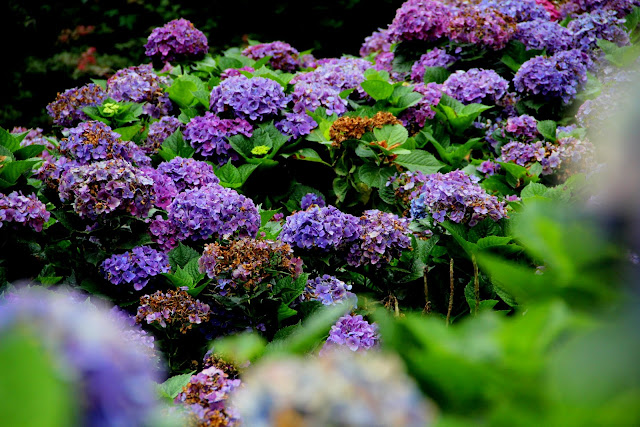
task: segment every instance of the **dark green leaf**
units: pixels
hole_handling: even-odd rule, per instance
[[[20,160],[24,160],[35,157],[42,153],[45,149],[45,146],[41,145],[31,145],[22,147],[17,150],[13,153],[16,159]],[[2,155],[1,149],[0,155]],[[0,147],[1,148],[5,147]]]
[[[538,131],[546,140],[554,142],[556,141],[556,131],[557,125],[555,121],[551,120],[546,120],[537,122],[537,127]]]
[[[0,165],[0,177],[11,183],[15,183],[20,176],[24,173],[31,170],[33,166],[40,161],[24,160],[18,160]]]
[[[194,372],[174,376],[169,378],[163,383],[158,385],[159,392],[161,393],[161,396],[166,398],[172,402],[175,398],[182,390],[182,388],[188,384]]]
[[[399,154],[394,162],[404,167],[410,171],[420,171],[427,175],[436,173],[445,165],[439,161],[431,154],[423,150],[414,150],[409,154]]]
[[[432,82],[440,84],[444,83],[451,74],[448,70],[443,67],[425,67],[425,71],[423,80],[425,84]]]
[[[122,140],[126,141],[130,141],[140,132],[142,128],[142,124],[135,124],[135,125],[113,129],[114,132],[120,135]]]
[[[200,258],[200,253],[193,249],[181,243],[179,243],[177,247],[173,249],[169,252],[169,262],[172,270],[176,271],[178,267],[183,268],[192,260]]]
[[[393,85],[385,81],[379,80],[366,80],[361,83],[362,87],[371,97],[377,101],[382,100],[389,98],[392,94],[394,89]]]
[[[361,181],[372,188],[381,188],[385,186],[390,177],[394,175],[397,171],[394,167],[381,167],[368,163],[358,167],[358,175]]]

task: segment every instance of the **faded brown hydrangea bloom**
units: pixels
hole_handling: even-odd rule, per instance
[[[403,124],[391,113],[387,112],[377,112],[372,118],[364,117],[340,117],[333,123],[330,129],[330,138],[334,147],[339,147],[343,141],[350,139],[360,139],[366,132],[370,132],[375,128],[381,128],[385,125]]]
[[[192,328],[192,324],[198,324],[209,321],[210,315],[210,306],[191,297],[185,290],[181,289],[180,290],[158,291],[151,295],[145,295],[140,298],[140,305],[137,312],[136,319],[136,323],[142,323],[145,319],[148,324],[156,323],[165,328],[169,324],[175,324],[179,325],[181,333],[185,333]]]

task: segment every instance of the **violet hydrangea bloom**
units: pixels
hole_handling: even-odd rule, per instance
[[[163,62],[185,59],[187,58],[194,59],[202,56],[208,52],[208,43],[205,35],[199,30],[188,20],[182,18],[173,20],[161,27],[155,28],[151,33],[145,46],[145,54],[150,57],[157,57]]]
[[[365,57],[373,53],[390,52],[391,44],[388,39],[388,30],[379,28],[378,29],[371,34],[372,35],[366,37],[359,51],[360,57]]]
[[[169,272],[170,268],[168,256],[166,253],[160,252],[148,246],[139,246],[122,254],[115,254],[105,260],[101,265],[101,270],[105,278],[114,285],[118,285],[123,283],[132,284],[134,289],[138,291],[145,287],[151,278],[160,274]]]
[[[464,104],[479,103],[496,103],[507,94],[509,83],[492,69],[483,69],[473,68],[466,71],[458,70],[448,77],[442,86],[442,91],[449,96],[456,99]]]
[[[541,97],[547,100],[560,99],[566,105],[571,103],[587,81],[587,67],[590,62],[588,56],[583,52],[577,49],[566,51],[561,51],[549,57],[537,56],[525,62],[516,73],[513,80],[515,90],[524,95]]]
[[[396,12],[395,16],[387,31],[390,42],[412,41],[411,40],[433,41],[437,40],[445,35],[452,13],[451,7],[443,2],[435,0],[406,0]]]
[[[372,265],[379,267],[389,264],[391,260],[400,256],[403,250],[410,248],[411,244],[409,220],[405,218],[399,218],[396,214],[374,210],[366,210],[360,218],[360,224],[361,230],[360,237],[351,243],[347,257],[347,264],[354,266]]]
[[[198,153],[205,157],[210,158],[215,161],[221,166],[231,160],[236,160],[239,158],[237,153],[232,148],[227,139],[230,136],[240,134],[251,137],[253,129],[250,123],[243,118],[227,119],[222,119],[215,114],[207,111],[204,116],[198,116],[193,118],[186,126],[184,133],[184,137]]]
[[[321,208],[326,206],[325,200],[320,196],[315,193],[308,193],[303,196],[300,203],[302,210],[306,210],[312,205],[316,205]]]
[[[425,126],[426,120],[435,118],[436,112],[432,107],[437,106],[442,96],[442,85],[431,82],[427,84],[421,83],[414,85],[414,91],[423,95],[422,99],[414,105],[403,111],[398,118],[402,123],[406,127],[414,133]]]
[[[636,0],[570,0],[565,4],[563,6],[563,11],[565,14],[575,14],[583,12],[590,12],[599,10],[616,11],[621,17],[632,11],[634,6],[640,6],[640,1]]]
[[[482,0],[477,6],[481,11],[489,8],[493,8],[510,17],[515,19],[518,22],[532,21],[537,19],[544,20],[549,20],[550,16],[543,6],[538,4],[535,0]]]
[[[409,205],[411,200],[417,196],[420,190],[429,178],[423,172],[419,171],[406,171],[398,175],[391,176],[385,186],[393,188],[395,197],[400,200],[402,204],[406,206]]]
[[[71,167],[62,174],[59,187],[59,194],[61,201],[71,203],[74,210],[81,218],[88,218],[93,220],[116,211],[122,211],[141,218],[146,216],[154,203],[153,180],[148,174],[121,159],[109,160]]]
[[[467,43],[477,45],[494,50],[498,50],[503,49],[512,38],[515,32],[516,25],[514,19],[492,8],[481,10],[467,5],[456,10],[448,24],[447,33],[450,40],[460,43]]]
[[[258,60],[267,56],[270,56],[269,64],[273,69],[280,70],[287,72],[294,72],[299,66],[298,58],[299,52],[289,44],[281,41],[276,41],[269,43],[265,43],[249,46],[242,51],[242,55],[246,56],[254,60]]]
[[[527,50],[541,50],[546,49],[547,54],[552,55],[557,52],[571,49],[574,43],[572,32],[556,22],[540,19],[530,21],[518,23],[516,27],[515,39],[523,43]]]
[[[143,108],[144,112],[152,117],[157,118],[168,115],[172,107],[168,94],[164,91],[163,86],[169,84],[169,78],[158,76],[153,69],[152,64],[137,65],[119,70],[107,80],[107,95],[118,102],[123,101],[128,102],[145,103]]]
[[[600,39],[610,41],[620,46],[629,45],[629,37],[623,25],[625,20],[618,17],[616,12],[611,10],[597,10],[590,13],[585,13],[575,16],[567,25],[567,29],[571,31],[575,47],[587,52],[597,48],[597,40]]]
[[[140,298],[140,304],[137,310],[136,319],[137,324],[144,321],[148,324],[156,324],[164,328],[168,325],[179,327],[180,332],[184,334],[195,324],[200,324],[209,320],[210,312],[210,308],[208,304],[202,303],[188,294],[184,287],[178,290],[158,291],[151,295],[145,295]]]
[[[162,209],[166,209],[173,199],[179,192],[173,180],[167,175],[150,166],[146,166],[139,168],[153,180],[154,205],[158,208]]]
[[[349,89],[355,89],[360,95],[365,96],[360,85],[365,79],[364,73],[367,69],[372,68],[372,64],[364,58],[342,57],[340,58],[327,58],[319,61],[318,67],[314,70],[309,72],[296,74],[290,82],[292,84],[297,84],[301,82],[305,82],[315,86],[328,86],[339,92]]]
[[[14,191],[7,195],[0,194],[0,229],[6,223],[22,224],[31,228],[38,232],[42,231],[43,226],[50,218],[50,212],[47,211],[44,203],[39,200],[35,194],[23,195],[22,192]]]
[[[346,112],[348,103],[346,99],[341,98],[339,90],[324,83],[312,82],[306,82],[302,81],[295,84],[294,90],[292,94],[292,99],[294,103],[293,112],[300,114],[305,114],[307,110],[314,112],[318,107],[323,107],[328,115],[336,114],[341,115]]]
[[[519,116],[507,118],[504,130],[512,136],[525,141],[532,141],[540,137],[537,127],[537,120],[532,116],[524,114]]]
[[[411,201],[411,218],[416,219],[422,219],[431,216],[437,223],[444,222],[447,218],[456,223],[468,223],[471,227],[487,217],[497,221],[507,216],[505,203],[490,195],[478,185],[479,177],[471,176],[460,170],[455,170],[445,174],[439,173],[428,175],[425,183],[420,190],[417,197]]]
[[[492,160],[489,160],[482,162],[476,169],[487,176],[491,176],[498,172],[501,168],[501,164],[491,161]]]
[[[211,93],[210,108],[213,112],[221,113],[229,109],[238,117],[255,121],[259,121],[276,115],[285,108],[289,100],[280,84],[273,80],[262,77],[249,78],[243,75],[226,78],[219,85],[214,87]]]
[[[175,132],[182,129],[183,125],[180,120],[172,116],[164,116],[158,121],[153,122],[149,126],[149,130],[146,141],[143,144],[143,149],[149,154],[157,152],[161,147],[164,141]]]
[[[347,314],[339,319],[331,328],[329,335],[324,345],[320,351],[320,355],[322,355],[336,346],[343,346],[348,348],[354,352],[362,352],[374,348],[379,344],[378,327],[376,323],[371,324],[363,319],[363,315],[355,315]]]
[[[305,112],[299,113],[291,112],[293,113],[285,113],[284,118],[274,123],[274,125],[279,131],[285,135],[289,135],[293,137],[293,139],[297,139],[302,136],[311,134],[310,133],[318,126],[314,119]]]
[[[325,274],[314,279],[309,279],[306,286],[305,291],[300,298],[301,301],[318,301],[327,306],[339,303],[349,298],[355,297],[355,294],[351,292],[352,286],[333,276]]]
[[[157,170],[161,173],[168,176],[174,183],[178,192],[181,192],[187,189],[199,188],[211,184],[217,184],[221,181],[215,174],[211,165],[203,161],[199,161],[191,158],[176,157],[167,162],[163,162],[158,165]]]
[[[236,68],[228,68],[221,72],[220,77],[220,81],[224,80],[228,78],[242,75],[241,71],[246,71],[251,73],[255,72],[255,68],[248,66],[244,66],[246,67]]]
[[[413,65],[411,69],[411,81],[418,83],[423,83],[424,81],[425,67],[438,67],[449,68],[457,59],[456,57],[448,54],[445,50],[438,48],[434,48],[420,57]]]
[[[84,107],[100,105],[107,96],[106,92],[98,85],[92,83],[80,87],[72,88],[57,94],[56,100],[46,106],[47,113],[53,118],[53,122],[57,125],[68,127],[72,126],[89,118],[82,110]]]
[[[148,355],[159,363],[160,356],[156,351],[154,343],[155,339],[153,335],[142,329],[140,325],[136,323],[135,316],[133,316],[117,306],[113,306],[109,312],[111,318],[115,320],[114,324],[119,328],[125,341],[135,345],[141,346]]]
[[[286,218],[279,238],[284,242],[302,249],[310,249],[317,248],[324,251],[331,249],[337,249],[359,237],[360,233],[359,221],[357,217],[342,212],[333,206],[320,207],[313,204],[306,210],[296,212]]]

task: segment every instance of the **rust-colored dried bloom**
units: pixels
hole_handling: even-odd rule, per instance
[[[227,374],[229,378],[234,379],[239,378],[240,374],[240,368],[235,364],[224,359],[217,354],[212,352],[208,352],[205,356],[203,363],[203,369],[213,367],[217,368]]]
[[[180,325],[180,332],[184,334],[191,328],[193,324],[198,324],[209,321],[210,315],[210,306],[191,297],[184,289],[179,290],[170,290],[166,292],[158,291],[151,295],[145,295],[140,298],[140,305],[137,312],[136,318],[136,322],[141,324],[144,319],[148,324],[157,323],[163,327],[167,327],[167,323]]]
[[[377,112],[372,118],[364,117],[340,117],[333,123],[330,129],[330,138],[333,142],[333,147],[339,147],[342,142],[349,139],[360,139],[366,132],[370,132],[375,128],[381,128],[385,125],[403,124],[391,113],[387,112]]]
[[[388,112],[380,111],[374,115],[371,119],[370,126],[371,130],[374,128],[381,128],[385,125],[394,125],[398,124],[402,125],[402,122],[397,119],[392,113]]]

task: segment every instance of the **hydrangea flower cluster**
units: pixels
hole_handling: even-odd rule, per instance
[[[183,126],[179,119],[172,116],[163,116],[161,119],[150,124],[147,138],[143,145],[143,149],[149,154],[157,152],[161,147],[164,141],[175,132],[182,129]]]
[[[505,125],[504,130],[517,138],[521,138],[527,141],[532,141],[540,136],[537,127],[537,120],[533,117],[525,114],[520,116],[508,118]]]
[[[473,68],[466,71],[458,70],[449,76],[442,86],[442,91],[446,94],[465,104],[488,102],[496,103],[507,94],[509,82],[496,73],[494,70]]]
[[[435,118],[436,113],[433,107],[438,105],[442,96],[442,85],[431,82],[427,84],[421,83],[414,85],[414,91],[424,96],[414,105],[406,109],[398,118],[401,122],[413,135],[425,126],[426,120]]]
[[[354,293],[350,292],[352,285],[347,284],[334,276],[325,274],[314,279],[309,279],[306,286],[304,294],[300,298],[301,301],[318,301],[327,306],[339,303],[347,299],[355,297]]]
[[[516,27],[515,39],[523,43],[527,50],[541,50],[546,49],[547,54],[552,55],[557,52],[571,49],[574,44],[573,35],[571,31],[556,22],[540,19],[518,23]]]
[[[504,162],[512,162],[524,167],[528,167],[535,162],[540,162],[543,168],[542,175],[550,175],[560,164],[561,160],[557,146],[548,142],[544,142],[539,141],[532,144],[520,143],[522,142],[514,141],[502,146],[500,160]]]
[[[38,232],[42,231],[43,226],[50,218],[50,212],[47,211],[44,203],[39,200],[35,194],[31,194],[24,196],[22,192],[14,191],[7,195],[0,193],[0,229],[4,223],[13,223],[28,226]]]
[[[70,167],[62,175],[59,187],[60,201],[71,203],[74,210],[81,218],[88,218],[93,220],[115,211],[124,211],[134,216],[142,218],[146,216],[154,203],[153,180],[143,171],[134,167],[129,163],[120,159],[102,161],[89,164]]]
[[[532,21],[537,19],[544,20],[549,20],[550,16],[543,6],[539,5],[535,0],[482,0],[477,7],[481,10],[492,8],[497,10],[503,14],[515,19],[518,22]]]
[[[378,326],[375,322],[371,324],[363,319],[363,315],[357,315],[347,314],[339,319],[331,328],[328,338],[320,351],[320,355],[322,355],[338,346],[349,348],[352,352],[362,352],[374,348],[379,344]]]
[[[404,2],[396,12],[395,17],[387,29],[388,33],[389,41],[393,43],[397,42],[414,40],[431,41],[435,41],[446,35],[447,29],[452,15],[452,11],[450,6],[438,0],[409,0]]]
[[[391,43],[389,42],[388,29],[377,28],[371,35],[366,37],[359,51],[359,55],[362,57],[365,57],[373,53],[389,52],[391,48]]]
[[[105,260],[101,265],[101,269],[106,280],[115,285],[123,283],[132,284],[135,290],[139,291],[147,285],[151,278],[160,274],[170,272],[170,267],[167,253],[160,252],[148,246],[139,246],[122,254],[115,254]]]
[[[110,314],[107,308],[86,303],[80,295],[49,291],[39,287],[21,288],[10,300],[0,304],[0,340],[4,340],[5,335],[20,330],[22,335],[27,331],[42,347],[42,352],[52,359],[51,366],[57,378],[69,383],[76,400],[75,422],[79,425],[103,426],[110,425],[142,425],[154,419],[153,414],[161,409],[155,397],[155,385],[161,379],[155,363],[150,359],[148,349],[139,342],[128,340],[126,335],[130,328],[118,318]]]
[[[549,19],[552,21],[557,21],[560,19],[561,15],[560,11],[554,2],[550,0],[536,0],[537,3],[542,6],[546,10],[549,15]]]
[[[83,120],[88,119],[88,116],[82,111],[83,107],[100,105],[107,96],[106,92],[98,85],[92,83],[79,87],[72,88],[57,94],[56,100],[46,106],[46,111],[53,120],[54,124],[65,127],[70,127]]]
[[[359,85],[365,80],[364,73],[367,69],[372,68],[372,64],[368,61],[362,58],[342,57],[340,58],[329,58],[318,61],[318,67],[314,70],[310,72],[297,74],[289,83],[297,85],[302,82],[310,83],[312,87],[326,86],[330,87],[338,92],[349,89],[355,89],[362,97],[366,94]]]
[[[243,118],[227,119],[222,119],[215,114],[207,111],[204,116],[198,116],[193,118],[186,126],[184,133],[184,137],[198,153],[205,157],[211,158],[221,166],[231,160],[238,160],[238,155],[232,148],[227,139],[229,136],[240,134],[250,137],[253,130],[252,125]]]
[[[411,217],[417,220],[431,216],[437,223],[444,222],[447,218],[456,223],[467,223],[472,227],[485,218],[490,218],[497,221],[507,216],[505,203],[490,195],[477,184],[479,177],[471,176],[460,170],[455,170],[445,174],[439,173],[428,175],[427,180],[421,189],[418,196],[411,201]]]
[[[385,125],[390,125],[403,124],[392,113],[380,111],[376,113],[373,117],[341,117],[334,121],[329,130],[329,134],[333,147],[339,147],[344,140],[353,139],[359,139],[367,132],[371,132],[376,128],[380,129]]]
[[[111,319],[118,319],[114,323],[120,330],[123,336],[123,339],[133,345],[139,345],[144,348],[144,349],[151,358],[159,361],[159,356],[156,351],[154,342],[155,340],[154,336],[146,331],[136,322],[135,317],[117,306],[113,306],[109,312]]]
[[[563,5],[563,11],[567,14],[571,13],[576,14],[582,12],[590,12],[600,10],[613,11],[617,12],[619,16],[623,16],[632,11],[634,6],[640,6],[640,2],[637,0],[570,0],[567,4]]]
[[[292,113],[285,113],[284,118],[278,121],[274,124],[277,129],[285,135],[289,135],[293,137],[293,139],[297,139],[302,136],[310,134],[317,126],[316,121],[310,116],[304,112],[300,113],[290,112]]]
[[[216,367],[212,366],[204,369],[190,378],[189,382],[175,398],[174,402],[178,404],[183,404],[188,406],[196,420],[197,425],[224,426],[240,426],[240,421],[237,415],[232,409],[227,407],[227,402],[229,397],[234,390],[240,386],[242,380],[229,378],[227,374]]]
[[[119,134],[112,131],[111,127],[100,121],[86,121],[73,128],[69,129],[69,134],[67,138],[63,138],[60,142],[60,150],[62,154],[73,159],[79,164],[86,164],[91,162],[104,160],[119,159],[140,165],[150,164],[150,160],[145,154],[136,144],[130,141],[122,141]]]
[[[409,225],[409,219],[401,218],[394,214],[375,210],[366,210],[360,218],[361,233],[359,238],[350,245],[347,260],[348,264],[353,266],[372,265],[379,267],[387,264],[393,259],[399,257],[402,251],[409,248],[411,244]]]
[[[584,13],[576,16],[567,24],[567,28],[572,34],[575,47],[586,52],[597,48],[597,40],[601,39],[616,43],[619,46],[629,45],[629,37],[623,26],[625,20],[618,17],[616,12],[611,10],[597,10],[590,13]]]
[[[172,107],[168,94],[162,88],[163,85],[168,85],[169,81],[167,77],[160,77],[153,71],[152,64],[142,64],[144,65],[134,66],[119,70],[107,80],[107,95],[118,102],[123,101],[128,102],[147,103],[143,108],[144,112],[152,117],[157,118],[168,115]]]
[[[208,52],[208,44],[206,36],[189,21],[182,18],[170,21],[162,27],[155,28],[148,37],[148,41],[144,46],[146,55],[150,57],[157,57],[163,62],[171,61],[189,58],[197,58],[202,56]]]
[[[221,181],[215,174],[211,165],[203,161],[199,161],[192,158],[176,157],[167,162],[163,162],[158,165],[157,169],[160,173],[169,177],[173,182],[178,192],[201,187],[211,184],[217,184]]]
[[[210,108],[213,112],[221,113],[229,109],[238,117],[254,121],[259,121],[276,115],[285,108],[289,100],[280,84],[273,80],[262,77],[249,78],[243,75],[227,78],[211,90]]]
[[[587,66],[590,62],[588,56],[579,49],[558,52],[550,57],[537,56],[525,62],[515,75],[513,81],[516,91],[524,95],[533,96],[540,96],[546,99],[561,99],[564,105],[568,105],[574,100],[578,91],[582,89],[587,80]]]
[[[139,168],[153,180],[154,205],[161,209],[166,209],[173,199],[178,193],[176,186],[172,179],[168,176],[154,168],[149,166],[145,166],[141,168]]]
[[[164,248],[172,246],[166,246],[188,238],[193,240],[208,239],[213,236],[218,238],[227,239],[234,235],[241,237],[255,237],[260,225],[260,217],[253,201],[230,188],[225,188],[215,183],[198,188],[185,190],[177,195],[167,209],[168,218],[165,220],[158,216],[151,224],[150,230],[153,239]]]
[[[294,90],[292,94],[293,108],[294,112],[300,114],[306,114],[306,110],[314,111],[319,107],[323,107],[326,111],[327,115],[337,114],[339,116],[345,113],[348,105],[347,100],[341,98],[339,90],[321,82],[308,82],[302,81],[295,84]]]
[[[401,202],[403,206],[408,206],[413,198],[417,196],[421,188],[429,179],[427,175],[420,171],[406,171],[398,175],[391,177],[386,184],[387,187],[391,186],[394,190],[395,197]]]
[[[448,25],[447,34],[450,40],[460,43],[467,43],[479,45],[494,50],[499,50],[505,47],[508,42],[512,39],[515,32],[516,23],[514,19],[492,8],[481,10],[470,6],[458,8]]]
[[[482,162],[477,168],[478,171],[482,173],[486,176],[491,176],[498,172],[501,168],[501,165],[490,160],[489,160]]]
[[[315,193],[306,193],[302,198],[300,203],[302,211],[308,209],[312,205],[316,205],[321,208],[326,206],[325,200],[320,196]]]
[[[293,251],[289,245],[278,241],[264,240],[259,240],[251,238],[242,238],[226,244],[213,243],[205,245],[204,252],[198,262],[200,273],[206,273],[209,278],[218,280],[219,293],[224,297],[240,286],[250,289],[271,278],[275,271],[296,278],[302,273],[302,259],[293,256]]]
[[[335,207],[330,205],[323,207],[312,205],[306,210],[296,212],[286,218],[280,236],[282,241],[300,249],[319,249],[325,251],[332,249],[339,249],[344,245],[358,238],[360,234],[359,219],[352,215],[341,212]]]
[[[192,328],[193,324],[200,324],[209,320],[210,306],[195,299],[188,294],[184,288],[178,290],[158,291],[151,295],[145,295],[140,298],[140,304],[137,311],[136,318],[136,323],[141,323],[145,320],[147,324],[157,324],[166,329],[167,324],[178,325],[181,333],[185,333]]]
[[[410,80],[416,83],[423,83],[424,81],[425,67],[438,67],[449,68],[457,59],[456,57],[449,54],[445,50],[436,47],[420,57],[412,66]]]
[[[248,369],[243,379],[243,386],[232,395],[230,401],[238,410],[246,426],[262,426],[273,425],[273,420],[295,420],[294,425],[319,426],[339,425],[344,426],[392,426],[403,427],[431,425],[434,417],[431,406],[425,399],[413,380],[406,374],[401,361],[390,355],[371,352],[358,354],[339,351],[326,354],[322,357],[284,357],[266,361]],[[349,396],[347,405],[345,396]]]
[[[272,68],[288,72],[295,72],[299,65],[298,58],[299,52],[289,44],[281,41],[277,41],[269,43],[265,43],[249,46],[241,52],[243,55],[255,60],[258,60],[267,56],[270,56],[269,64]]]

